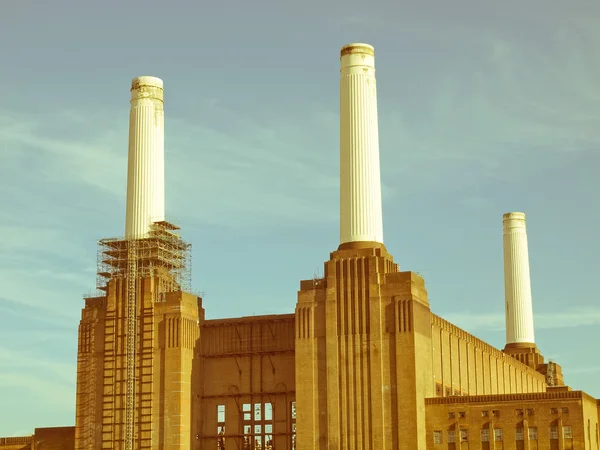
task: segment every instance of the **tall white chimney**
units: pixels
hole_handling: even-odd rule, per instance
[[[525,214],[520,212],[511,212],[503,215],[504,270],[505,278],[506,344],[524,343],[535,344],[531,289],[529,261]]]
[[[132,79],[130,118],[126,218],[125,238],[143,238],[147,236],[151,223],[165,220],[164,177],[164,121],[163,98],[163,81],[157,77],[144,76]]]
[[[383,243],[382,214],[377,103],[374,57],[374,48],[368,44],[354,43],[341,48],[340,115],[340,243],[357,242],[372,242]]]

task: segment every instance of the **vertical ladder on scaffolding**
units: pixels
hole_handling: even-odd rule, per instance
[[[128,240],[128,261],[127,284],[127,316],[126,321],[127,325],[126,344],[126,412],[125,435],[125,450],[133,450],[135,417],[136,402],[135,401],[135,369],[136,357],[137,313],[136,301],[137,297],[137,243],[135,239]]]
[[[96,389],[96,365],[95,342],[95,335],[93,327],[93,324],[89,324],[86,331],[88,335],[89,343],[87,362],[87,369],[88,373],[87,380],[87,406],[85,409],[85,419],[86,423],[85,428],[85,438],[84,449],[95,448],[95,431],[96,419],[95,415],[96,411],[96,399],[95,395]]]

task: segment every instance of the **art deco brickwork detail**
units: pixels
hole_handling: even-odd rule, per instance
[[[418,430],[425,427],[424,410],[414,399],[432,394],[431,382],[414,376],[416,370],[423,374],[431,370],[430,328],[428,302],[422,279],[411,272],[401,273],[382,245],[378,248],[346,249],[338,250],[325,265],[325,279],[302,282],[297,308],[296,368],[297,388],[297,449],[412,449],[425,448],[425,440],[418,437]]]

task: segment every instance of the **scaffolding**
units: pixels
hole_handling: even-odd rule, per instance
[[[138,281],[137,264],[137,239],[130,239],[128,243],[127,261],[128,265],[127,280],[127,323],[126,346],[126,399],[125,450],[133,450],[134,434],[134,422],[136,401],[135,400],[135,373],[136,351],[137,321],[137,285]]]
[[[547,365],[546,378],[546,382],[548,386],[555,386],[555,376],[554,378],[555,370],[555,363],[551,360],[549,360]]]
[[[191,245],[184,242],[176,232],[180,228],[175,225],[165,221],[152,223],[147,237],[136,239],[136,270],[138,278],[159,277],[159,287],[156,293],[160,296],[154,301],[164,301],[164,293],[180,291],[191,292]],[[103,296],[106,292],[108,281],[112,279],[127,278],[127,273],[130,267],[130,262],[128,258],[128,240],[123,238],[100,239],[99,244],[97,262],[97,288]]]
[[[117,238],[99,240],[98,256],[97,289],[106,295],[109,280],[122,279],[126,284],[126,353],[124,449],[133,450],[134,444],[138,439],[136,435],[136,405],[143,403],[136,400],[136,370],[138,326],[138,312],[140,280],[151,277],[156,279],[157,285],[153,292],[155,302],[163,302],[168,292],[190,291],[191,283],[191,246],[183,241],[177,233],[180,227],[165,221],[153,222],[146,237]]]

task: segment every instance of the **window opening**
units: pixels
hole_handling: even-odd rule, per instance
[[[515,440],[520,441],[524,440],[524,429],[522,428],[516,428],[515,433]]]
[[[448,443],[455,443],[456,441],[456,437],[455,430],[449,430],[447,433],[447,437]]]
[[[503,441],[503,430],[500,428],[495,428],[494,431],[494,440],[497,441]]]
[[[291,450],[296,450],[296,402],[292,400],[291,405],[291,424],[292,428],[291,445]]]
[[[571,439],[573,438],[572,433],[572,426],[563,426],[563,438],[567,439]]]
[[[531,441],[536,441],[537,439],[538,434],[537,431],[537,427],[529,427],[528,432],[530,442]]]
[[[225,405],[217,405],[217,450],[225,450],[225,420],[226,422],[225,415],[226,410]]]
[[[481,441],[484,442],[489,442],[489,429],[485,428],[487,429],[481,429]]]

